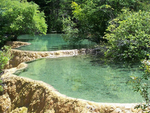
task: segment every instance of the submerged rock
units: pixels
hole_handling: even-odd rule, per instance
[[[5,44],[11,47],[12,48],[18,48],[18,47],[30,45],[30,43],[18,41],[9,41]]]
[[[89,110],[84,106],[86,106],[86,102],[78,100],[79,99],[70,98],[57,92],[53,87],[45,83],[40,81],[36,81],[26,78],[20,77],[13,75],[3,75],[4,82],[7,86],[8,87],[3,90],[5,90],[5,94],[1,96],[0,95],[2,102],[0,105],[0,113],[3,113],[4,111],[9,112],[17,108],[24,107],[28,108],[28,112],[44,113],[50,111],[54,111],[54,113],[66,113],[70,112],[75,113],[80,113]]]

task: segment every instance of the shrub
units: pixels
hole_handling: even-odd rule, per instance
[[[0,52],[0,71],[2,71],[2,70],[6,64],[7,64],[11,57],[11,50],[9,46],[4,46]]]
[[[65,27],[63,27],[63,31],[67,34],[66,37],[67,37],[66,39],[70,42],[77,42],[84,39],[87,39],[91,41],[95,42],[99,44],[101,42],[107,42],[107,40],[105,39],[103,39],[104,33],[106,30],[109,24],[107,23],[111,20],[117,17],[117,15],[121,13],[121,9],[124,8],[129,8],[129,10],[133,11],[137,11],[141,10],[144,11],[149,11],[149,0],[143,0],[145,1],[137,0],[82,0],[82,2],[76,2],[76,0],[73,1],[71,5],[72,8],[72,12],[71,19],[69,18],[67,22],[66,20],[68,19],[66,17],[64,22],[63,20],[63,24],[67,25],[66,24],[68,21],[68,26],[67,28]],[[72,28],[71,29],[68,33],[68,28]]]
[[[107,56],[111,55],[112,58],[115,59],[122,61],[132,61],[132,62],[147,58],[149,57],[149,51],[150,33],[150,12],[142,11],[134,12],[124,9],[123,12],[124,10],[123,14],[111,21],[109,26],[107,29],[108,33],[105,34],[105,38],[108,40],[110,45],[108,50],[106,54]]]
[[[6,64],[7,64],[11,57],[11,50],[9,46],[4,46],[0,52],[0,75],[2,72],[2,70]],[[0,78],[0,92],[4,91],[3,90],[3,85],[2,87],[3,82]]]
[[[144,113],[149,113],[150,111],[150,103],[149,105],[150,99],[149,94],[150,86],[149,82],[150,74],[150,66],[148,61],[144,60],[142,66],[141,65],[141,70],[143,70],[143,74],[140,76],[139,77],[135,76],[131,76],[131,78],[128,82],[128,85],[129,83],[132,87],[133,85],[133,90],[136,92],[140,93],[141,97],[142,96],[146,103],[142,104],[136,106],[135,108],[140,108],[142,109]]]
[[[2,40],[3,41],[7,40],[9,40],[5,38],[12,36],[10,37],[16,37],[21,34],[33,34],[37,33],[46,34],[47,29],[47,25],[45,24],[44,13],[39,11],[39,9],[38,5],[32,2],[27,2],[24,0],[2,0],[0,3],[0,29],[1,27],[0,34],[0,44]]]

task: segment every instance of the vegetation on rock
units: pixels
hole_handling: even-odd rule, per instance
[[[11,50],[9,46],[5,46],[1,48],[3,49],[0,51],[0,73],[6,64],[7,64],[11,57]]]
[[[3,71],[2,70],[6,64],[7,64],[11,57],[11,50],[9,46],[4,46],[0,52],[0,75]],[[0,92],[4,91],[3,90],[3,85],[2,87],[3,82],[0,78]],[[1,78],[1,74],[0,76]]]

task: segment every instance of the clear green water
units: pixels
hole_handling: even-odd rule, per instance
[[[37,51],[50,51],[61,50],[76,49],[85,48],[89,48],[95,44],[95,43],[90,42],[86,40],[81,43],[82,44],[75,45],[71,45],[63,40],[62,35],[63,34],[46,34],[48,35],[43,35],[41,36],[37,35],[33,36],[29,35],[22,35],[18,37],[18,41],[22,41],[31,43],[32,44],[28,46],[24,46],[16,49],[22,50]]]
[[[108,65],[100,63],[97,64],[93,63],[91,58],[84,56],[78,56],[74,57],[61,58],[47,59],[42,59],[28,63],[28,68],[22,72],[15,73],[17,74],[17,75],[30,78],[36,80],[40,80],[45,82],[51,85],[61,93],[71,97],[79,98],[97,102],[101,102],[122,103],[129,103],[142,102],[142,98],[141,97],[138,93],[133,91],[131,86],[127,85],[126,83],[129,79],[129,77],[134,75],[138,76],[142,73],[137,69],[139,68],[130,68],[130,70],[129,70],[121,65],[110,64]]]

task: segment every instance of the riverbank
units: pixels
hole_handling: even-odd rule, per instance
[[[66,57],[66,55],[71,56],[77,55],[80,53],[84,53],[84,50],[69,50],[64,52],[64,50],[60,51],[53,51],[53,53],[49,52],[43,52],[27,51],[23,51],[12,49],[13,58],[6,67],[6,68],[10,68],[5,70],[5,72],[2,76],[5,85],[4,87],[4,91],[3,95],[0,96],[0,100],[2,100],[0,103],[0,112],[10,112],[14,113],[19,110],[24,110],[24,111],[29,113],[33,112],[40,113],[88,113],[138,113],[142,112],[141,109],[134,109],[134,107],[138,104],[134,103],[130,104],[114,103],[98,103],[80,99],[68,97],[64,95],[61,94],[51,86],[41,81],[38,81],[23,77],[20,77],[12,74],[16,71],[23,69],[27,67],[27,66],[24,62],[35,60],[39,58],[50,57],[54,58],[55,57]]]

